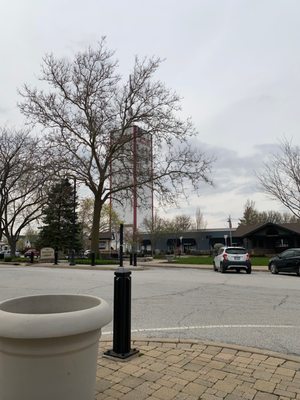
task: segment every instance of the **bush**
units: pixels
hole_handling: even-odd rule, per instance
[[[116,265],[118,264],[118,260],[112,259],[105,259],[107,260],[101,259],[96,259],[95,261],[95,265]],[[77,259],[75,260],[76,264],[81,265],[91,265],[91,260],[89,259]]]

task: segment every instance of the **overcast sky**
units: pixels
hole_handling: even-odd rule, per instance
[[[180,209],[165,210],[168,217],[184,213],[194,217],[196,206],[200,207],[209,228],[227,226],[227,218],[231,215],[234,227],[242,215],[246,199],[254,200],[259,211],[271,209],[285,211],[279,204],[260,192],[254,172],[259,168],[270,152],[274,152],[283,137],[291,139],[295,145],[300,145],[300,111],[300,0],[186,0],[182,2],[171,0],[117,0],[104,1],[100,0],[13,0],[8,1],[0,0],[0,55],[0,125],[22,127],[23,119],[16,105],[19,100],[17,91],[25,82],[36,86],[43,55],[52,52],[57,56],[71,57],[74,53],[96,44],[102,36],[106,36],[108,47],[115,50],[120,63],[120,72],[127,76],[136,56],[159,56],[165,60],[156,76],[181,95],[184,116],[191,116],[199,133],[195,143],[217,158],[213,169],[214,188],[203,186],[201,197],[189,196],[189,203],[182,204]]]

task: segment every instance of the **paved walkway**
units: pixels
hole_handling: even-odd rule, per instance
[[[207,400],[238,400],[242,399],[255,400],[277,400],[300,399],[300,357],[283,355],[276,353],[238,346],[199,341],[186,341],[145,339],[132,341],[132,348],[140,349],[139,356],[123,362],[109,359],[103,357],[103,351],[112,348],[112,343],[101,339],[98,363],[96,390],[96,400],[113,400],[117,399],[128,400],[196,400],[200,399]]]
[[[96,390],[95,400],[142,400],[146,399],[153,400],[218,400],[222,399],[231,400],[247,399],[252,400],[286,400],[293,399],[300,400],[300,356],[291,356],[258,349],[213,342],[152,339],[132,340],[132,347],[139,350],[138,356],[122,362],[103,357],[103,351],[113,348],[111,341],[101,338],[99,351]],[[211,265],[177,265],[154,261],[150,262],[139,263],[139,267],[132,267],[132,269],[141,269],[154,267],[212,269]],[[119,266],[78,266],[71,267],[66,263],[61,263],[57,266],[50,264],[33,264],[38,267],[88,269],[115,269]],[[257,271],[267,271],[267,267],[252,267]],[[4,262],[1,267],[8,266]],[[128,262],[124,266],[128,267]]]

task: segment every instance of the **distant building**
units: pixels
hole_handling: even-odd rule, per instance
[[[207,229],[192,231],[174,233],[170,232],[151,234],[145,233],[141,235],[141,249],[145,252],[151,252],[174,253],[178,252],[187,254],[200,253],[210,253],[217,242],[225,245],[243,246],[254,255],[266,255],[279,253],[288,248],[296,247],[300,247],[300,223],[291,223],[283,224],[265,223],[263,224],[247,225],[229,229]]]
[[[209,253],[212,251],[214,244],[218,243],[230,245],[230,233],[228,229],[224,228],[225,229],[205,229],[193,231],[179,232],[175,233],[173,232],[166,232],[153,234],[143,233],[141,243],[141,250],[145,252],[152,252],[152,247],[153,245],[153,251],[165,253],[183,253],[187,254],[198,253]],[[234,245],[239,245],[240,241],[235,238]],[[232,228],[232,233],[235,231]]]
[[[285,223],[283,224],[267,223],[242,226],[244,225],[239,226],[235,231],[233,235],[241,240],[244,246],[248,248],[254,254],[272,254],[281,252],[287,248],[300,247],[300,223]]]

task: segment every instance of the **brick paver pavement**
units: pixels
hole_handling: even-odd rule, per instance
[[[99,352],[95,400],[113,400],[117,399],[128,400],[169,400],[173,399],[182,400],[218,400],[222,399],[231,400],[277,400],[300,399],[300,357],[283,355],[276,353],[254,349],[208,342],[192,341],[160,340],[151,339],[145,340],[133,341],[131,346],[139,349],[139,356],[123,362],[109,359],[103,357],[103,351],[112,348],[112,343],[101,339]]]

